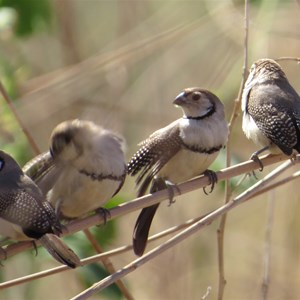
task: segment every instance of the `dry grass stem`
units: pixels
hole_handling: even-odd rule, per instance
[[[65,271],[71,271],[73,270],[64,265],[62,265],[57,267],[25,276],[15,279],[0,283],[0,289],[8,288],[14,286],[34,280],[52,275]],[[130,250],[132,249],[132,245],[127,245],[129,246],[123,246],[107,252],[88,257],[89,258],[81,259],[81,266],[83,266],[103,260],[103,258],[108,257],[115,256]]]
[[[256,197],[257,196],[267,192],[276,188],[287,183],[300,177],[300,171],[298,171],[291,175],[272,184],[270,184],[261,189],[260,189],[256,192],[254,196]]]
[[[173,247],[195,233],[215,220],[220,216],[223,215],[231,210],[235,207],[254,197],[257,190],[264,186],[269,182],[274,179],[287,168],[286,164],[283,165],[285,166],[281,166],[274,171],[271,175],[269,174],[263,179],[236,197],[225,204],[221,207],[215,210],[208,214],[200,220],[187,228],[168,240],[164,243],[158,246],[152,250],[148,252],[143,256],[135,260],[123,268],[119,270],[114,274],[109,276],[95,284],[73,298],[71,299],[81,300],[86,299],[102,290],[121,278],[134,271],[139,267],[151,260],[172,247]],[[296,160],[299,162],[299,159]]]
[[[275,61],[295,61],[299,63],[300,63],[300,58],[294,57],[278,57],[280,58],[276,58]]]
[[[102,254],[104,252],[103,251],[100,245],[99,245],[94,237],[89,230],[90,229],[87,229],[83,230],[84,233],[98,254]],[[116,281],[116,284],[120,290],[123,295],[125,299],[132,300],[134,299],[125,285],[121,280],[117,280],[119,281]],[[105,256],[101,259],[101,261],[103,265],[110,274],[112,274],[116,272],[116,270],[109,257]]]
[[[216,210],[212,213],[208,215],[201,220],[190,226],[186,229],[182,231],[162,244],[158,246],[141,257],[135,260],[118,271],[114,274],[109,276],[102,280],[96,283],[81,293],[72,298],[74,300],[80,300],[87,299],[96,293],[100,292],[102,290],[128,274],[134,271],[146,263],[177,244],[183,241],[188,237],[195,233],[200,229],[209,224],[216,218],[226,211],[224,208],[228,209],[231,206],[236,206],[236,202],[228,202],[227,204]]]
[[[261,180],[256,183],[249,188],[245,191],[240,194],[239,196],[235,197],[233,201],[236,201],[244,198],[245,196],[248,200],[249,199],[258,195],[259,195],[264,188],[266,193],[268,186],[269,183],[275,179],[287,169],[292,166],[292,162],[290,161],[286,161],[268,174]],[[299,163],[300,162],[299,157],[298,155],[295,161],[295,162]],[[274,188],[276,187],[275,185]]]
[[[39,272],[26,276],[4,282],[5,283],[0,283],[0,289],[8,288],[17,285],[24,283],[41,278],[56,274],[65,271],[72,270],[66,266],[60,266],[51,269]],[[112,256],[115,256],[131,250],[132,250],[132,245],[126,245],[117,248],[113,250],[86,258],[81,260],[81,265],[83,266],[103,260]],[[179,225],[174,226],[158,233],[154,235],[150,236],[148,242],[151,243],[151,242],[159,239],[188,227],[201,219],[207,215],[204,215],[197,218],[191,219]]]
[[[262,298],[263,300],[267,300],[268,299],[268,295],[270,278],[270,272],[271,250],[271,241],[272,233],[273,221],[275,198],[274,190],[270,190],[268,199],[267,216],[267,220],[266,224],[264,248],[263,263],[263,269],[262,290]]]
[[[35,154],[39,154],[40,152],[37,145],[29,132],[19,116],[15,107],[7,92],[3,85],[1,81],[0,82],[0,91],[4,99],[15,118],[18,123],[22,129],[30,145],[35,153]]]
[[[203,19],[192,22],[185,23],[164,31],[152,36],[129,43],[113,51],[110,51],[93,56],[79,63],[65,67],[38,77],[29,81],[29,89],[31,92],[40,92],[44,93],[47,91],[54,89],[63,84],[65,85],[69,82],[74,82],[75,78],[77,83],[80,83],[80,80],[89,74],[95,73],[111,63],[116,64],[119,62],[123,63],[129,60],[138,60],[147,56],[158,49],[172,43],[180,38],[192,33],[193,31],[198,29],[203,20]]]
[[[244,25],[245,32],[244,45],[244,60],[242,81],[240,85],[238,96],[234,103],[234,105],[229,124],[229,133],[227,146],[226,159],[226,167],[229,167],[231,164],[231,139],[233,128],[239,112],[242,95],[244,85],[247,77],[248,67],[248,43],[249,21],[249,6],[248,0],[245,0]],[[225,213],[221,218],[218,230],[217,229],[218,252],[218,265],[219,273],[218,296],[218,300],[222,300],[226,283],[225,275],[224,262],[224,236],[225,232],[226,220],[227,217]],[[224,202],[227,203],[231,196],[232,191],[231,191],[229,179],[225,180],[225,198]]]
[[[170,199],[169,198],[168,191],[165,190],[154,193],[127,202],[110,209],[110,218],[114,219],[156,203]],[[260,168],[258,164],[250,160],[224,169],[220,171],[216,172],[219,181],[220,181],[247,173]],[[71,222],[67,225],[63,235],[69,235],[96,225],[105,223],[102,214],[95,214],[91,216]],[[179,185],[180,194],[184,194],[203,187],[210,184],[208,177],[201,175],[201,176]],[[34,248],[31,242],[18,242],[5,247],[7,257],[9,257],[26,250]],[[262,163],[266,166],[289,159],[288,157],[283,154],[279,155],[269,155],[261,158]],[[0,260],[5,260],[5,255],[0,252]],[[175,196],[179,196],[178,191],[174,191]]]
[[[299,177],[300,175],[300,171],[296,172],[292,175],[285,178],[273,184],[267,184],[273,179],[277,177],[285,170],[290,166],[290,161],[286,161],[276,169],[272,172],[272,176],[268,175],[263,179],[255,185],[255,188],[251,187],[240,195],[234,200],[239,201],[244,201],[251,198],[255,197],[263,193],[280,186],[286,183]],[[26,276],[5,282],[0,284],[0,289],[8,288],[17,285],[48,276],[65,271],[71,270],[65,266],[60,266],[55,268]],[[186,228],[198,222],[203,222],[203,220],[216,211],[210,213],[187,221],[181,224],[167,229],[154,235],[149,238],[149,242],[153,241],[171,234],[178,231]],[[109,257],[121,254],[132,249],[131,245],[126,245],[107,252],[89,257],[81,260],[83,266],[89,264],[94,263]],[[209,225],[213,220],[207,220],[204,225]]]

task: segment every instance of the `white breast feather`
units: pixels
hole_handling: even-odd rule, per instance
[[[206,119],[200,121],[182,118],[179,122],[180,128],[180,135],[185,144],[200,147],[208,150],[214,147],[224,146],[226,144],[228,135],[228,126],[225,120],[216,118],[216,116]],[[189,150],[181,150],[162,168],[158,174],[158,176],[165,178],[174,183],[179,183],[190,179],[203,173],[211,165],[218,155],[219,151],[210,154],[193,152]]]
[[[51,191],[47,194],[47,199],[67,217],[76,217],[81,216],[102,206],[111,198],[122,182],[109,179],[101,180],[92,180],[90,176],[78,172],[83,171],[91,174],[107,176],[112,175],[120,178],[125,173],[125,160],[121,140],[108,131],[100,133],[95,132],[88,137],[82,155],[70,163],[65,165],[61,173],[59,178]]]

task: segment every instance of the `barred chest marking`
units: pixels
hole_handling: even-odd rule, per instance
[[[162,168],[158,174],[158,176],[166,178],[175,183],[182,182],[201,174],[211,165],[216,158],[221,148],[224,147],[227,141],[228,131],[228,127],[225,120],[220,121],[214,115],[209,118],[199,121],[195,120],[181,119],[179,124],[180,126],[180,136],[185,147],[180,151]]]

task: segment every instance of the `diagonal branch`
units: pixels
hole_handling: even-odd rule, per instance
[[[244,45],[244,60],[242,81],[240,87],[237,99],[235,100],[234,105],[229,124],[229,133],[227,146],[226,157],[226,167],[229,167],[231,164],[231,139],[233,128],[237,119],[241,101],[243,89],[247,77],[248,67],[248,40],[249,18],[249,1],[245,0],[245,5],[244,26],[245,30]],[[219,300],[223,299],[224,291],[226,283],[225,275],[224,258],[224,238],[226,222],[227,217],[225,213],[221,218],[219,226],[217,231],[218,253],[219,282],[218,285],[218,298]],[[225,204],[229,201],[232,191],[231,191],[229,179],[225,180]]]
[[[300,171],[294,173],[294,174],[272,184],[269,184],[272,180],[279,176],[285,170],[292,165],[290,161],[286,161],[273,171],[271,175],[267,175],[264,179],[257,183],[255,187],[251,187],[245,192],[242,194],[247,194],[247,197],[252,198],[284,184],[299,177],[300,177]],[[19,278],[4,282],[0,284],[0,289],[8,288],[16,285],[24,283],[58,273],[65,271],[70,270],[67,266],[60,266],[55,268],[44,271],[39,272]],[[89,257],[81,260],[82,266],[102,260],[111,256],[119,255],[124,252],[133,249],[131,245],[126,245],[107,252]],[[195,223],[198,222],[208,215],[208,214],[192,219],[191,219],[179,225],[169,228],[150,237],[149,240],[150,242],[166,236],[186,228]],[[248,191],[255,191],[251,193]],[[298,163],[299,158],[297,158]]]
[[[90,229],[88,229],[83,230],[83,231],[85,235],[88,239],[98,254],[102,254],[104,252],[103,251],[102,247],[98,244],[96,240],[89,230]],[[117,287],[119,288],[125,299],[129,300],[133,300],[134,299],[132,295],[130,293],[128,289],[125,285],[121,280],[117,280],[116,283]],[[105,256],[101,259],[101,261],[106,270],[111,274],[115,273],[116,271],[115,267],[114,266],[109,257]]]
[[[12,101],[3,85],[1,81],[0,82],[0,92],[2,95],[9,108],[14,116],[16,120],[22,129],[29,143],[33,150],[34,150],[35,154],[39,154],[40,152],[37,145],[25,125],[22,121]]]
[[[110,209],[110,219],[114,219],[156,203],[169,199],[168,190],[163,190],[158,192],[141,197],[127,202]],[[219,181],[220,181],[247,173],[260,168],[258,164],[250,160],[224,169],[220,171],[216,172]],[[83,219],[79,219],[69,223],[64,231],[63,235],[69,235],[99,224],[103,224],[105,220],[101,214],[96,214]],[[210,184],[209,178],[203,175],[187,182],[178,185],[181,194],[185,194],[194,190],[199,189]],[[25,250],[34,248],[32,244],[29,240],[28,242],[20,242],[9,245],[5,248],[7,258]],[[265,167],[288,159],[290,158],[282,154],[280,155],[270,155],[260,158]],[[4,254],[0,252],[0,260],[4,260],[6,258]],[[179,196],[179,192],[175,190],[174,191],[175,196]]]
[[[0,284],[0,289],[4,289],[41,278],[42,278],[62,272],[71,270],[66,265],[62,265],[57,267],[25,276],[7,281]],[[106,252],[89,257],[81,260],[81,267],[89,264],[94,263],[107,258],[118,255],[127,251],[132,250],[132,245],[125,245]],[[179,225],[174,226],[156,234],[149,237],[148,242],[151,242],[186,228],[191,225],[203,218],[205,215],[197,218],[191,219]]]
[[[157,247],[147,253],[143,256],[135,260],[113,274],[96,283],[81,293],[72,298],[72,300],[83,300],[88,298],[94,294],[99,292],[121,278],[134,271],[141,266],[177,244],[183,241],[190,236],[217,219],[218,217],[227,213],[235,207],[254,197],[258,188],[264,187],[268,183],[275,178],[287,168],[286,164],[285,162],[284,167],[281,166],[274,171],[271,176],[269,173],[265,178],[261,180],[242,193],[219,208],[213,211],[198,221]],[[298,158],[296,163],[300,162]]]

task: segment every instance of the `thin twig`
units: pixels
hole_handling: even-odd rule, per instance
[[[62,265],[57,267],[43,271],[33,274],[18,278],[8,281],[1,283],[0,284],[0,289],[8,288],[14,286],[34,280],[40,278],[46,277],[50,275],[52,275],[65,271],[71,271],[74,269],[71,269],[65,265]],[[131,244],[127,246],[123,246],[110,251],[104,252],[106,253],[99,254],[83,259],[81,259],[81,266],[84,266],[93,263],[97,262],[105,257],[109,257],[114,256],[132,249],[132,248]]]
[[[168,190],[163,190],[153,194],[147,195],[127,202],[110,209],[110,219],[114,219],[156,203],[170,199],[169,198]],[[251,160],[244,162],[224,169],[220,171],[216,172],[219,181],[220,181],[247,173],[260,168],[259,165]],[[89,216],[83,219],[76,220],[66,225],[62,235],[69,235],[82,230],[99,224],[103,224],[105,220],[100,214],[94,214],[96,215]],[[177,185],[180,191],[180,195],[199,189],[210,184],[210,179],[203,175],[184,183]],[[28,241],[29,242],[20,242],[8,245],[5,249],[6,251],[6,256],[9,257],[28,249],[32,249],[33,247],[32,243]],[[271,165],[286,160],[290,158],[282,154],[278,155],[269,155],[260,158],[264,166]],[[0,260],[5,260],[5,255],[0,252]],[[179,192],[175,188],[174,192],[174,196],[179,196]]]
[[[284,185],[285,184],[291,181],[300,177],[300,171],[293,173],[292,175],[285,178],[272,184],[268,185],[265,187],[261,189],[256,193],[255,192],[255,197],[262,194],[267,192],[268,191],[272,190],[278,186]]]
[[[254,197],[256,191],[259,187],[264,186],[266,182],[270,182],[271,176],[267,175],[264,179],[261,180],[244,192],[232,200],[225,204],[221,207],[213,211],[197,222],[168,240],[164,243],[158,246],[152,250],[148,252],[143,256],[135,260],[116,272],[115,274],[111,275],[96,283],[84,291],[72,298],[74,300],[81,300],[86,299],[94,294],[99,292],[121,278],[134,271],[142,265],[156,257],[170,248],[176,245],[195,233],[215,220],[220,216],[227,213],[235,207]],[[277,177],[279,172],[273,172],[273,178]]]
[[[89,230],[90,229],[86,229],[83,231],[86,236],[98,254],[103,254],[103,251],[101,247],[97,242],[94,237]],[[126,286],[125,285],[121,280],[118,280],[115,282],[118,287],[125,298],[129,300],[133,300],[134,298],[130,293]],[[110,274],[112,274],[116,272],[116,270],[108,256],[104,256],[101,260],[101,261],[106,269]]]
[[[74,300],[81,300],[86,299],[98,292],[99,292],[113,283],[117,280],[121,278],[134,271],[141,266],[180,242],[184,240],[210,222],[221,214],[228,210],[229,210],[230,206],[236,206],[236,202],[231,201],[198,222],[184,230],[170,239],[168,241],[148,252],[143,256],[135,260],[126,266],[119,270],[114,274],[109,276],[95,284],[81,293],[72,298]]]
[[[5,282],[0,284],[0,289],[11,287],[20,284],[37,279],[41,278],[61,272],[66,271],[71,269],[65,266],[60,266],[55,268],[33,274]],[[284,184],[299,177],[300,177],[300,170],[292,175],[281,180],[273,184],[268,185],[272,178],[265,177],[263,183],[264,184],[260,183],[256,186],[255,193],[252,193],[251,198],[259,195]],[[206,214],[197,218],[191,219],[181,224],[167,229],[154,235],[149,238],[149,242],[159,239],[168,235],[186,228],[202,219],[209,214]],[[113,250],[81,260],[81,264],[82,266],[99,261],[105,257],[115,256],[132,249],[132,245],[128,245],[126,246],[122,246]],[[283,164],[273,172],[273,179],[277,177],[286,169],[283,165],[286,165],[286,162]],[[261,188],[262,184],[264,186]]]
[[[25,276],[7,281],[0,284],[0,289],[8,288],[14,286],[31,281],[52,275],[62,272],[71,270],[70,268],[64,265],[62,265],[57,267]],[[113,250],[109,251],[86,258],[81,260],[81,267],[89,264],[94,263],[109,257],[118,255],[125,252],[132,250],[132,245],[124,245]],[[186,228],[205,217],[207,214],[201,216],[187,221],[179,225],[174,226],[158,233],[149,237],[148,243],[150,243],[171,234],[179,231]]]
[[[296,57],[280,57],[273,60],[278,61],[296,61],[296,62],[300,63],[300,58]]]
[[[262,292],[262,298],[263,300],[267,300],[268,296],[269,285],[270,279],[270,271],[271,249],[271,240],[273,223],[274,207],[274,203],[275,199],[274,190],[271,190],[269,193],[267,211],[267,221],[265,235],[265,243],[263,259],[263,271]]]
[[[35,154],[39,154],[40,152],[37,145],[25,125],[22,121],[18,114],[16,109],[6,90],[3,85],[1,81],[0,82],[0,91],[4,99],[9,107],[15,118],[18,123],[22,129],[22,130],[26,137]]]
[[[227,146],[226,159],[226,167],[229,167],[231,164],[231,138],[233,129],[236,119],[237,119],[241,101],[243,89],[246,80],[248,67],[248,30],[249,26],[248,7],[248,0],[245,0],[245,14],[244,21],[245,27],[244,50],[244,61],[242,81],[240,87],[237,99],[235,101],[229,125],[229,133]],[[222,300],[223,298],[225,286],[226,285],[224,259],[224,236],[225,232],[226,220],[227,217],[225,213],[221,218],[219,226],[217,231],[218,251],[218,263],[219,273],[218,296],[218,300]],[[225,198],[224,202],[227,203],[230,199],[232,193],[229,178],[225,182]]]

